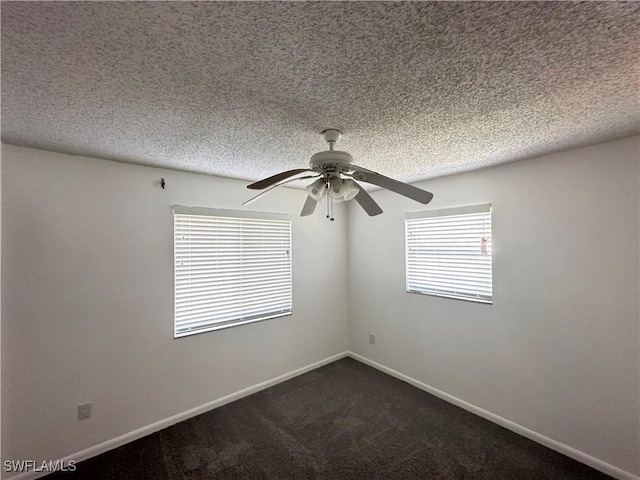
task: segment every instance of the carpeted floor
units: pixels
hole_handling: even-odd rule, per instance
[[[350,358],[345,358],[266,390],[183,422],[116,449],[80,463],[76,472],[51,474],[47,479],[224,479],[228,478],[275,479],[481,479],[494,480],[606,479],[610,477],[524,438]]]

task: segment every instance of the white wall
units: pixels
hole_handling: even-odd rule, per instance
[[[494,223],[494,302],[492,306],[404,293],[403,215],[422,206],[385,191],[372,192],[386,213],[376,218],[365,217],[354,202],[331,223],[320,214],[300,220],[303,191],[278,189],[246,209],[292,213],[294,220],[294,316],[174,340],[172,336],[172,204],[235,208],[251,195],[242,182],[2,145],[2,459],[57,459],[343,351],[348,347],[357,353],[627,471],[638,473],[639,334],[638,329],[639,165],[638,137],[504,166],[432,180],[421,185],[435,193],[433,208],[492,202]],[[92,400],[95,415],[88,421],[76,421],[76,405]],[[377,334],[376,346],[367,344],[369,331]],[[167,190],[158,187],[160,177],[167,178]],[[346,296],[348,262],[349,303]],[[346,308],[350,311],[348,336]]]
[[[1,304],[2,306],[1,297],[1,283],[1,274],[0,276],[0,373],[2,370],[2,347],[1,349],[2,341],[1,333],[2,331],[2,321]],[[1,237],[1,214],[2,210],[1,205],[2,204],[1,197],[2,199],[1,190],[1,180],[0,182],[0,266],[1,264],[1,244],[2,246]],[[0,405],[1,407],[2,401],[2,384],[0,380]],[[0,408],[0,433],[2,430],[2,409]],[[2,452],[2,445],[0,440],[0,459],[3,459]],[[2,178],[1,171],[2,157],[0,154],[0,179]],[[0,473],[0,478],[2,478],[2,473]]]
[[[3,459],[57,459],[333,355],[347,350],[346,243],[346,209],[338,208],[335,222],[328,222],[321,213],[302,219],[298,215],[306,194],[287,188],[275,190],[245,209],[292,213],[293,222],[294,315],[287,317],[173,340],[173,229],[171,208],[174,204],[238,209],[252,195],[243,182],[2,145],[2,169],[2,448]],[[76,406],[92,400],[94,417],[85,421],[76,420]],[[168,183],[165,191],[158,184],[162,176]]]
[[[353,202],[349,207],[350,350],[381,364],[629,472],[639,473],[639,310],[639,142],[637,137],[493,168],[436,179],[418,185],[435,193],[433,203],[425,207],[383,190],[371,194],[386,213],[370,219]],[[494,252],[493,267],[494,297],[491,306],[456,300],[404,293],[404,212],[474,204],[492,203]],[[368,345],[368,332],[376,333],[376,345]]]

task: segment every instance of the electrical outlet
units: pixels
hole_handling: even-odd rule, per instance
[[[92,404],[90,403],[86,403],[78,406],[78,420],[82,420],[90,418],[92,414],[91,412],[91,408]]]
[[[375,334],[371,333],[369,335],[369,343],[373,345],[375,345],[376,339]]]

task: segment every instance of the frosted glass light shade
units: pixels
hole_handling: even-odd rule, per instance
[[[313,182],[313,183],[306,187],[306,190],[311,197],[317,202],[321,202],[327,194],[327,190],[326,185],[324,179],[320,178]]]
[[[328,190],[328,194],[337,202],[346,201],[350,200],[356,196],[359,192],[359,188],[354,184],[352,180],[348,179],[333,178],[330,182],[330,186]]]

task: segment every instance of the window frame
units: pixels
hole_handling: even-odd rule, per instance
[[[488,305],[493,305],[493,224],[492,205],[489,203],[476,205],[412,212],[405,213],[405,292],[410,293],[459,300]],[[448,293],[441,288],[439,290],[437,285],[433,285],[432,289],[425,289],[411,288],[410,281],[410,270],[414,269],[412,264],[410,268],[409,241],[409,222],[420,219],[433,218],[454,217],[475,214],[488,214],[489,220],[488,228],[489,228],[489,271],[488,275],[489,285],[489,295],[476,295],[457,293],[453,292],[453,287]]]
[[[293,311],[293,253],[292,216],[288,214],[223,209],[200,207],[192,207],[176,205],[172,209],[173,231],[173,323],[174,339],[186,337],[202,333],[224,329],[292,315]],[[198,217],[212,217],[232,220],[238,220],[238,226],[245,219],[252,222],[263,222],[276,221],[281,222],[285,225],[285,231],[288,231],[288,239],[285,243],[288,261],[281,262],[288,270],[287,282],[285,286],[288,290],[288,303],[286,309],[280,309],[267,312],[263,315],[246,318],[241,317],[217,322],[213,320],[207,325],[191,327],[196,321],[192,319],[187,329],[178,327],[178,318],[177,305],[179,300],[178,295],[178,269],[177,250],[178,246],[177,237],[177,218],[184,215]],[[226,305],[232,305],[237,302],[233,301]],[[238,260],[240,265],[244,260]],[[242,304],[241,309],[246,308]],[[286,291],[283,297],[287,296]]]

